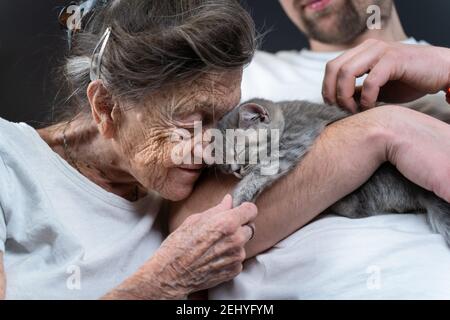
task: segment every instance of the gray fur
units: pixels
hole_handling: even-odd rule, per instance
[[[261,106],[269,114],[269,121],[265,122],[254,120],[248,128],[259,129],[280,129],[279,171],[272,175],[261,175],[261,163],[253,164],[231,165],[225,164],[217,166],[225,173],[239,173],[242,179],[235,188],[233,195],[233,205],[236,206],[247,201],[254,202],[260,193],[295,167],[303,158],[316,139],[328,124],[349,116],[346,112],[336,107],[302,101],[288,101],[276,103],[261,99],[253,99],[236,108],[219,121],[218,128],[223,132],[227,129],[240,129],[242,114],[242,108],[251,104]],[[334,213],[349,218],[360,218],[386,213],[426,213],[433,231],[442,234],[450,247],[450,204],[439,198],[432,193],[414,184],[401,175],[392,164],[385,163],[381,166],[365,184],[330,207],[326,212]],[[250,148],[248,143],[245,148]],[[231,152],[235,150],[225,150]]]

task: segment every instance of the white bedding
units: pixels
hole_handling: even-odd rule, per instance
[[[450,250],[440,235],[432,233],[425,219],[425,215],[403,214],[390,214],[361,219],[351,219],[335,216],[327,216],[306,226],[278,244],[270,250],[246,262],[244,270],[237,278],[210,291],[210,299],[450,299]]]

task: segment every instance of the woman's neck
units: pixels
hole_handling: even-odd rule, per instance
[[[127,163],[123,161],[114,148],[111,140],[104,139],[98,130],[96,125],[92,120],[85,116],[77,116],[72,121],[59,123],[49,127],[37,130],[41,137],[50,147],[83,175],[96,184],[108,191],[118,195],[130,201],[135,201],[145,194],[143,187],[139,185],[135,178],[128,173],[127,167]]]

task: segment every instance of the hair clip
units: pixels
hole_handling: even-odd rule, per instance
[[[108,27],[105,32],[102,36],[94,49],[91,60],[90,73],[90,77],[91,81],[94,81],[100,79],[100,75],[102,59],[109,39],[112,31],[111,27]],[[100,48],[98,54],[96,53],[99,48]]]

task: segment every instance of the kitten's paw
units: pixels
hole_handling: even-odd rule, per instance
[[[244,201],[240,198],[234,196],[233,199],[233,208],[237,207],[246,201]]]
[[[233,208],[238,206],[245,202],[254,202],[252,198],[248,195],[244,193],[239,192],[239,190],[233,194]]]

